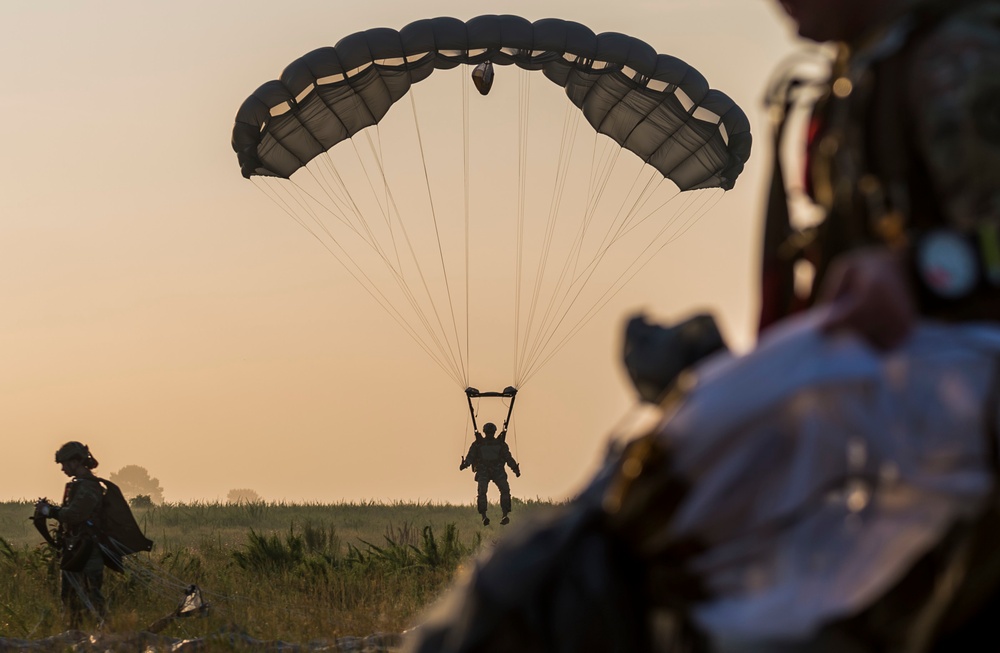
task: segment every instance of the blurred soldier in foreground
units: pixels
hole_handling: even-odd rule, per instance
[[[626,361],[641,396],[662,405],[665,417],[651,432],[615,449],[584,492],[554,517],[517,532],[500,543],[409,643],[412,651],[653,651],[759,652],[994,651],[1000,607],[1000,512],[998,418],[1000,336],[1000,4],[996,0],[779,0],[806,39],[837,42],[838,55],[812,114],[806,157],[807,190],[826,217],[807,233],[791,229],[778,158],[764,240],[761,339],[755,351],[737,358],[723,348],[712,323],[703,317],[668,330],[633,320],[626,338]],[[774,108],[780,137],[800,79],[790,77]],[[791,273],[795,265],[814,268],[812,288],[797,292]]]
[[[496,437],[496,425],[488,422],[482,427],[485,437],[477,432],[467,455],[462,459],[459,470],[463,470],[471,466],[478,484],[477,509],[481,516],[484,525],[489,525],[490,521],[487,515],[487,494],[488,486],[491,481],[496,485],[500,493],[500,502],[502,513],[501,525],[509,524],[508,514],[511,510],[511,494],[505,467],[509,466],[516,476],[520,477],[520,469],[513,457],[505,440],[506,431],[502,432],[500,438]]]
[[[72,440],[59,448],[55,455],[55,462],[61,465],[62,471],[72,479],[66,484],[61,507],[53,505],[43,498],[36,505],[36,516],[58,520],[59,525],[56,540],[61,550],[61,566],[62,573],[61,598],[68,611],[71,628],[80,627],[84,613],[89,613],[99,621],[105,617],[105,603],[102,591],[104,562],[99,544],[101,532],[101,512],[104,490],[96,476],[90,471],[98,466],[98,461],[92,456],[87,445]]]

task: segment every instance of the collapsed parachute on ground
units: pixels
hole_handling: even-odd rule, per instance
[[[745,112],[689,65],[623,33],[595,33],[581,24],[553,18],[530,22],[520,17],[487,15],[464,22],[450,17],[416,21],[398,30],[379,28],[351,34],[332,47],[316,49],[288,65],[278,80],[263,83],[238,109],[232,140],[242,172],[330,251],[385,309],[463,389],[469,387],[472,350],[498,348],[493,334],[476,339],[475,306],[513,300],[509,311],[514,353],[513,387],[518,388],[543,365],[664,246],[691,226],[736,180],[750,155],[751,137]],[[387,120],[411,105],[413,161],[401,164],[385,152],[405,139],[384,132]],[[415,94],[446,71],[461,67],[474,72],[477,96],[463,74],[459,96],[429,89],[418,110]],[[475,278],[484,261],[495,267],[510,265],[508,291],[482,290]],[[454,146],[454,154],[439,157],[457,170],[456,180],[442,182],[432,169],[437,151]],[[496,96],[517,91],[518,102],[508,111],[480,120],[479,108],[504,102]],[[562,112],[531,96],[561,89],[570,102]],[[437,121],[452,127],[458,137],[431,136],[427,127]],[[491,92],[495,65],[519,72],[517,86],[498,72]],[[530,113],[539,106],[552,126],[537,128]],[[416,178],[427,182],[427,191],[402,198]],[[482,319],[492,325],[507,318],[506,309]],[[550,169],[535,168],[546,153],[556,160]],[[479,140],[470,134],[470,124],[488,132]],[[510,126],[510,137],[495,137],[492,131]],[[481,159],[470,152],[475,144],[486,144]],[[537,199],[536,185],[549,184],[544,199]],[[517,150],[505,160],[501,152],[508,146]],[[671,196],[660,201],[665,179]],[[368,179],[347,179],[361,169]],[[476,173],[487,177],[485,182],[469,181]],[[488,379],[502,388],[509,380]],[[676,212],[664,217],[667,205]]]

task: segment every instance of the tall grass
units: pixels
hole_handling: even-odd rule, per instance
[[[135,511],[137,519],[156,544],[152,553],[131,556],[130,574],[106,572],[104,592],[110,609],[105,631],[140,631],[177,608],[188,585],[198,585],[210,607],[208,617],[175,620],[162,632],[177,637],[201,637],[227,629],[243,631],[258,639],[304,642],[315,639],[402,631],[414,625],[425,607],[449,585],[459,569],[479,551],[492,545],[506,530],[497,527],[483,528],[471,506],[395,503],[295,504],[253,502],[236,505],[205,503],[163,505]],[[0,503],[0,638],[41,638],[66,629],[58,597],[59,561],[26,520],[32,506],[25,502]],[[515,502],[515,519],[548,506],[546,502]]]

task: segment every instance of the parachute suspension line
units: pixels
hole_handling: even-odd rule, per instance
[[[532,369],[529,376],[539,369],[596,315],[621,289],[626,284],[619,284],[620,280],[634,268],[642,257],[671,225],[675,221],[669,220],[649,242],[640,254],[618,277],[613,283],[609,285],[597,300],[577,321],[563,336],[538,365]],[[590,261],[580,277],[574,280],[576,291],[568,307],[562,312],[558,323],[551,329],[542,349],[548,348],[556,334],[585,287],[600,265],[611,244],[609,244]],[[652,258],[651,254],[628,278],[630,279]],[[655,249],[653,255],[662,248]],[[686,201],[685,206],[690,202]]]
[[[288,180],[293,186],[298,188],[320,206],[349,226],[357,234],[356,228],[346,221],[346,218],[331,209],[313,195],[309,193],[296,182],[289,177]],[[324,191],[328,197],[336,204],[336,197],[329,192],[329,185],[325,186],[315,175],[313,171],[307,166],[305,162],[301,162],[301,168],[306,170],[309,174],[316,182],[318,187]],[[298,121],[300,126],[318,142],[320,142],[315,137],[301,121]],[[308,207],[302,206],[309,212],[317,222],[321,222],[316,215]],[[329,234],[324,223],[323,228]],[[345,215],[348,212],[342,210]],[[355,214],[357,210],[355,206]]]
[[[72,586],[77,595],[77,597],[95,619],[100,627],[104,625],[104,620],[87,595],[87,593],[77,577],[77,574],[63,570],[61,571],[62,577],[65,580]]]
[[[714,188],[703,194],[707,197],[703,200],[701,205],[692,216],[682,223],[678,232],[673,235],[665,242],[658,248],[661,249],[675,240],[681,237],[697,223],[700,218],[713,208],[721,199],[725,195],[725,190]]]
[[[395,275],[401,275],[401,269],[393,268],[390,259],[379,242],[357,201],[331,159],[328,152],[319,158],[319,170],[321,176],[317,177],[312,169],[306,168],[329,197],[334,198],[336,188],[342,193],[341,200],[348,207],[359,225],[352,230],[369,245]],[[364,169],[373,193],[377,195],[371,181],[371,177],[358,154],[360,165]],[[321,174],[325,171],[335,184],[324,184],[325,177]],[[356,144],[351,140],[357,154]],[[385,215],[385,210],[380,205],[380,209]]]
[[[463,125],[463,170],[464,192],[465,266],[465,326],[467,362],[465,382],[467,387],[471,373],[470,318],[470,203],[471,199],[470,184],[471,169],[470,160],[470,99],[469,75],[462,73]],[[470,68],[465,64],[465,73]]]
[[[634,221],[616,237],[615,241],[626,236],[646,222],[651,218],[659,213],[662,209],[675,200],[678,196],[689,195],[681,209],[675,212],[668,220],[665,226],[669,228],[678,220],[680,215],[684,213],[684,209],[694,201],[695,192],[691,193],[676,193],[649,211],[641,218]],[[643,202],[642,208],[644,208],[650,198],[647,197]]]
[[[159,564],[152,561],[147,554],[145,563],[134,559],[133,552],[125,547],[118,541],[111,538],[108,546],[102,543],[98,545],[105,554],[121,561],[124,571],[130,576],[130,580],[138,580],[151,593],[172,603],[176,603],[178,593],[187,594],[192,585],[173,576]],[[200,594],[231,605],[238,602],[243,604],[277,606],[294,615],[306,616],[306,606],[283,605],[270,601],[266,602],[245,597],[228,595],[195,586]],[[211,608],[221,614],[225,614],[227,610],[214,602]],[[187,630],[181,627],[182,632]],[[173,622],[180,624],[184,622]]]
[[[711,193],[703,193],[706,199],[702,200],[701,205],[692,212],[692,217],[685,222],[681,232],[670,237],[651,252],[647,253],[663,234],[676,220],[670,220],[650,242],[640,255],[616,280],[602,295],[594,305],[551,350],[549,354],[530,371],[525,380],[529,379],[557,353],[609,302],[665,247],[681,236],[702,217],[717,205],[726,192],[721,189],[712,189]],[[689,198],[677,213],[685,213],[685,208],[694,202],[694,198]],[[676,194],[670,200],[676,199]],[[646,259],[642,260],[644,254]]]
[[[524,273],[525,191],[526,182],[527,118],[525,79],[526,75],[519,68],[518,141],[518,174],[517,207],[516,218],[517,226],[516,230],[515,275],[514,312],[515,320],[513,377],[516,385],[521,386],[518,382],[518,361],[520,354],[522,340],[521,327],[521,301]]]
[[[605,238],[599,248],[599,256],[603,256],[606,251],[618,240],[623,231],[632,221],[641,207],[640,203],[650,190],[651,185],[655,191],[653,183],[656,172],[651,170],[646,170],[650,174],[642,191],[636,197],[628,211],[624,211],[628,198],[632,195],[642,176],[642,175],[635,176],[629,190],[618,209],[616,216],[605,235]],[[619,222],[619,218],[622,218],[616,229],[614,224]],[[664,178],[660,177],[661,183]]]
[[[538,331],[533,329],[540,301],[543,284],[551,255],[553,240],[558,220],[558,213],[568,173],[568,163],[572,155],[573,143],[567,148],[569,128],[572,123],[568,106],[564,116],[559,153],[555,172],[554,191],[551,198],[543,241],[542,252],[539,258],[526,329],[526,342],[536,340]],[[530,357],[531,347],[530,344],[522,353],[522,359],[519,363],[519,372],[523,369],[525,354]],[[552,292],[553,299],[559,292],[559,283]],[[551,298],[544,313],[547,314],[552,305]],[[538,330],[544,329],[540,325]]]
[[[391,194],[385,168],[380,125],[376,124],[374,128],[377,144],[376,148],[369,130],[365,130],[365,136],[370,148],[375,156],[382,181],[383,196],[379,206],[384,206],[384,217],[398,265],[401,269],[402,265],[394,231],[392,227],[392,216],[390,207],[396,208],[394,199]],[[396,215],[398,221],[399,217],[397,208]]]
[[[280,187],[302,208],[302,212],[310,216],[320,229],[330,237],[335,238],[325,221],[321,219],[316,211],[303,198],[304,196],[338,220],[347,228],[370,246],[374,248],[373,244],[366,240],[353,223],[345,217],[348,212],[344,207],[338,206],[339,212],[326,204],[307,189],[292,179],[288,179],[286,185],[296,190],[297,196],[283,186]],[[323,182],[316,177],[314,171],[304,168],[309,176],[316,182],[318,187],[337,205],[337,200],[328,188],[325,188]]]
[[[351,207],[356,219],[360,223],[365,234],[349,222],[340,220],[376,253],[392,274],[394,279],[422,326],[428,340],[440,353],[440,357],[432,356],[436,361],[446,360],[451,369],[448,373],[461,388],[465,386],[461,365],[455,360],[454,351],[449,344],[442,343],[436,330],[432,325],[409,283],[401,268],[394,267],[389,257],[379,243],[357,202],[333,162],[329,152],[318,159],[326,168],[320,168],[320,173],[326,172],[325,178],[333,179],[324,185],[310,168],[309,171],[332,200],[338,188],[345,198],[340,201]],[[436,314],[436,307],[425,276],[414,251],[407,230],[400,219],[400,227],[410,248],[410,252],[419,273],[429,303]],[[352,139],[360,168],[368,178],[370,190],[377,196],[368,166],[366,166]],[[393,310],[403,321],[410,322],[394,306]],[[420,339],[416,329],[410,328],[410,336]],[[384,171],[379,160],[380,175],[385,179]],[[438,315],[438,323],[444,335],[444,328]],[[391,217],[380,207],[388,222]],[[393,199],[392,203],[398,217],[399,213]],[[385,298],[387,303],[392,307],[392,302]]]
[[[625,237],[633,230],[640,226],[679,196],[685,196],[685,200],[681,207],[673,213],[673,214],[660,230],[657,235],[664,233],[680,220],[680,216],[689,215],[688,208],[698,200],[706,190],[701,190],[675,194],[667,200],[663,202],[657,207],[653,209],[645,216],[641,219],[637,221],[621,234],[621,237]],[[679,228],[682,233],[688,229],[694,224],[689,217]],[[666,241],[664,245],[674,241],[679,235],[675,234]],[[715,190],[725,193],[720,189],[712,189],[713,191],[710,197],[716,197]],[[698,214],[697,208],[691,215]]]
[[[525,340],[532,342],[522,352],[516,367],[515,382],[520,388],[521,382],[521,375],[530,362],[539,334],[544,332],[544,325],[562,286],[572,253],[564,265],[542,317],[541,324],[533,334],[532,330],[546,270],[548,266],[557,219],[569,173],[569,165],[575,145],[575,136],[580,114],[570,103],[565,111],[555,174],[554,191],[550,203],[549,212],[542,253],[539,260],[526,329]]]
[[[368,136],[369,143],[386,190],[387,204],[385,217],[392,240],[394,252],[397,258],[399,269],[394,269],[386,258],[382,259],[393,273],[397,284],[433,345],[438,349],[442,357],[449,360],[453,370],[453,376],[462,388],[468,385],[460,365],[454,359],[453,350],[442,342],[420,302],[415,294],[407,277],[403,272],[391,220],[393,212],[396,216],[396,221],[406,243],[415,266],[418,272],[429,304],[436,315],[436,305],[430,291],[427,280],[404,222],[400,217],[401,213],[390,189],[384,167],[383,159]],[[355,149],[359,164],[366,173],[370,177],[359,152]],[[440,334],[446,336],[442,325]],[[381,147],[381,139],[379,139],[379,151]],[[439,316],[437,324],[441,325]]]
[[[348,273],[399,325],[428,355],[435,363],[461,386],[463,381],[461,375],[456,374],[453,366],[449,366],[427,346],[406,320],[378,288],[378,287],[332,234],[327,233],[330,237],[329,241],[320,236],[293,211],[287,201],[282,199],[274,188],[267,188],[266,178],[255,176],[252,179],[256,187],[308,233],[316,239]],[[331,247],[331,242],[339,249],[340,254]],[[289,190],[284,188],[282,190],[291,197]]]
[[[370,132],[366,130],[365,135],[370,149],[375,157],[382,181],[383,191],[383,197],[380,206],[384,206],[384,217],[398,268],[400,272],[400,279],[405,286],[405,293],[413,297],[413,292],[402,271],[402,260],[400,256],[398,244],[392,222],[392,217],[394,213],[398,224],[403,234],[412,255],[413,249],[409,236],[401,219],[399,210],[394,197],[391,192],[385,167],[380,125],[376,123],[374,127],[377,143],[377,151]],[[360,161],[360,153],[356,152]]]
[[[508,432],[513,435],[514,443],[514,455],[515,459],[520,459],[518,448],[517,433],[516,427],[515,418],[512,414],[510,418],[510,423],[508,428]]]
[[[574,262],[573,279],[570,285],[570,289],[578,284],[581,291],[608,251],[623,235],[623,231],[627,232],[627,228],[634,223],[635,216],[662,183],[664,177],[659,177],[654,170],[646,171],[649,176],[642,189],[635,197],[630,208],[626,211],[624,210],[629,198],[633,195],[642,175],[636,176],[618,208],[614,218],[609,225],[593,257],[587,263],[581,273],[579,269],[580,260],[579,254]],[[605,186],[619,159],[616,155],[610,169],[606,167]],[[567,312],[572,307],[572,303],[566,308]],[[596,212],[596,203],[591,211]],[[569,288],[564,299],[569,296]],[[618,149],[619,154],[624,150]]]
[[[429,339],[441,353],[441,359],[431,356],[436,360],[447,360],[452,369],[449,373],[461,387],[465,387],[461,364],[457,362],[449,341],[447,346],[441,343],[436,331],[427,320],[425,311],[420,307],[401,270],[394,268],[384,250],[380,245],[349,187],[340,175],[329,151],[317,158],[319,169],[322,179],[318,177],[313,169],[307,165],[306,169],[323,192],[336,204],[338,195],[342,204],[351,207],[344,213],[353,213],[360,228],[344,218],[340,218],[337,213],[315,198],[312,199],[332,213],[376,253],[390,271],[420,322],[422,323]],[[424,288],[432,308],[437,316],[436,306],[431,295],[418,260],[411,247],[411,253],[424,284]],[[369,186],[377,197],[373,182],[371,180],[372,174],[362,159],[352,138],[353,143],[360,167],[368,178]],[[397,316],[404,321],[408,321],[397,309],[393,308]],[[444,336],[445,330],[438,315],[438,323]],[[324,225],[324,229],[331,239],[336,239]],[[410,334],[413,338],[416,330],[411,328]],[[385,297],[386,303],[393,304]],[[368,237],[361,233],[362,228]],[[380,208],[385,216],[385,209]],[[339,195],[335,189],[340,189]]]
[[[415,92],[412,88],[408,95],[413,113],[414,121],[426,186],[440,262],[452,321],[452,325],[458,350],[459,366],[461,370],[467,370],[465,363],[465,355],[461,350],[461,341],[459,336],[452,292],[442,245],[440,231],[430,180],[415,101]],[[467,373],[463,377],[467,377]]]
[[[442,343],[415,294],[402,268],[402,264],[392,224],[392,215],[395,214],[397,223],[409,250],[411,258],[420,275],[428,302],[433,309],[435,304],[408,231],[403,220],[394,197],[390,190],[381,152],[381,139],[379,135],[379,148],[375,147],[370,135],[366,132],[368,143],[376,162],[386,196],[385,217],[387,226],[399,269],[396,279],[398,286],[403,293],[428,336],[444,357],[450,359],[461,387],[467,385],[461,367],[454,359],[453,351]],[[360,166],[371,181],[371,176],[359,152],[355,146],[355,152]],[[377,194],[372,184],[373,194]]]
[[[666,243],[655,249],[647,258],[645,262],[638,264],[644,254],[657,243],[676,220],[672,219],[667,221],[647,244],[643,251],[617,278],[575,324],[554,347],[554,351],[561,349],[569,339],[591,320],[596,313],[621,290],[624,285],[619,281],[628,274],[630,270],[635,270],[628,277],[629,281]],[[565,310],[561,311],[558,323],[548,331],[548,336],[540,349],[544,351],[550,344],[590,279],[596,271],[610,247],[617,241],[618,237],[613,238],[610,242],[606,242],[609,234],[605,234],[605,239],[602,243],[602,248],[588,264],[583,273],[572,282],[576,287],[576,292]],[[629,210],[628,215],[635,214],[640,204],[641,197],[633,201],[633,207]],[[693,195],[687,199],[678,213],[682,213],[695,199]],[[543,359],[546,363],[552,356],[548,355]],[[540,364],[531,371],[531,375],[541,366]],[[672,199],[682,194],[678,192]],[[674,240],[670,238],[667,242]]]
[[[380,245],[352,194],[327,153],[324,157],[319,157],[320,163],[326,166],[328,176],[334,180],[333,184],[325,184],[318,178],[313,170],[306,168],[312,177],[331,199],[337,186],[348,199],[342,200],[352,208],[356,218],[369,238],[347,220],[340,220],[356,235],[372,249],[391,273],[395,282],[403,293],[434,346],[440,351],[440,358],[433,356],[437,360],[447,360],[452,369],[448,372],[460,386],[464,385],[461,370],[452,357],[449,361],[448,352],[437,336],[436,332],[430,324],[412,291],[401,269],[394,268],[388,256]],[[400,320],[409,322],[382,292],[378,291],[386,303]],[[339,248],[349,257],[344,248],[321,220],[317,220],[322,226],[328,237],[337,243]],[[417,330],[410,326],[411,336],[420,339]],[[368,275],[362,272],[374,289],[378,287]],[[359,271],[363,269],[351,258],[352,262]],[[308,194],[300,185],[295,183],[295,187]],[[430,299],[429,289],[425,286],[425,289]]]
[[[354,137],[350,141],[360,169],[364,171],[372,194],[378,206],[389,232],[389,240],[392,245],[397,267],[393,268],[390,258],[385,252],[363,211],[359,208],[356,201],[331,160],[327,152],[324,160],[335,173],[339,184],[349,198],[356,215],[364,230],[378,249],[379,255],[390,269],[402,277],[402,266],[391,225],[390,209],[387,200],[385,204],[378,200],[379,192],[376,188],[373,179],[373,175],[365,164]],[[372,142],[369,131],[365,129],[365,136],[375,159],[383,189],[388,185],[382,165],[381,159]],[[377,124],[374,129],[378,129]]]
[[[252,176],[251,180],[255,187],[265,195],[289,217],[317,240],[321,240],[311,227],[294,212],[286,198],[275,189],[270,188],[264,177]]]
[[[579,297],[594,271],[595,265],[593,261],[603,254],[597,253],[586,268],[590,271],[581,283],[582,275],[576,276],[565,289],[561,298],[553,297],[550,306],[556,304],[558,298],[558,307],[556,311],[546,311],[545,318],[536,332],[528,358],[533,363],[526,366],[530,368],[534,362],[539,358],[547,345],[552,339]],[[607,156],[602,164],[601,178],[598,191],[592,199],[592,204],[586,208],[592,221],[601,198],[610,180],[620,154],[624,150],[620,147],[614,157]],[[566,303],[572,294],[572,299]],[[571,260],[567,259],[567,266]],[[555,326],[551,325],[555,319]],[[579,246],[583,244],[581,239]],[[575,286],[577,292],[573,292]]]

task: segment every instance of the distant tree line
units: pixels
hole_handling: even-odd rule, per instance
[[[146,469],[138,465],[125,465],[119,471],[110,473],[108,480],[117,485],[121,490],[126,499],[131,503],[139,496],[145,496],[150,504],[160,505],[164,502],[163,490],[158,479],[152,478]]]
[[[241,488],[239,489],[233,489],[228,492],[226,502],[231,504],[248,503],[256,503],[262,501],[260,495],[254,490],[246,488]]]
[[[163,490],[158,479],[151,477],[148,471],[143,467],[135,464],[123,466],[119,471],[110,473],[108,480],[119,486],[123,494],[132,506],[141,508],[164,504]],[[260,503],[262,499],[258,492],[249,488],[236,488],[229,491],[226,498],[226,503],[233,504]]]

